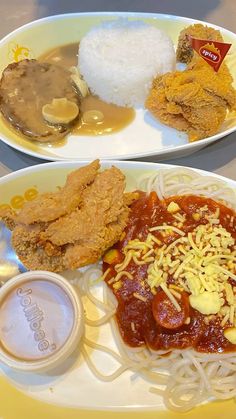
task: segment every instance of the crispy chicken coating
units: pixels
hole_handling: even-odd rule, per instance
[[[220,31],[215,29],[211,27],[205,26],[201,24],[194,24],[189,26],[181,31],[179,35],[176,56],[177,61],[188,64],[192,59],[194,55],[194,51],[189,40],[189,36],[199,39],[209,40],[213,41],[224,42]]]
[[[125,177],[119,169],[114,167],[98,173],[99,161],[95,161],[89,165],[81,168],[69,174],[64,187],[59,191],[41,195],[35,200],[26,204],[18,214],[10,212],[2,214],[2,219],[13,227],[12,240],[13,246],[19,258],[28,269],[37,270],[61,271],[65,269],[75,269],[98,261],[102,254],[119,239],[128,221],[129,210],[128,206],[136,196],[126,195],[124,191],[125,187]]]
[[[19,214],[16,219],[18,223],[29,224],[37,222],[46,222],[54,220],[74,210],[81,202],[81,194],[86,187],[93,182],[100,167],[99,161],[97,159],[89,165],[81,168],[69,174],[65,184],[59,191],[51,193],[44,193],[37,197],[34,201],[27,203]]]
[[[197,56],[195,56],[185,71],[176,71],[172,73],[168,73],[155,79],[151,90],[146,102],[146,108],[158,119],[163,123],[184,132],[188,134],[190,142],[211,136],[217,133],[226,117],[227,111],[236,109],[236,92],[232,85],[233,80],[225,63],[223,63],[217,73],[204,60]]]

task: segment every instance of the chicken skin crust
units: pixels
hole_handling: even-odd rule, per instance
[[[118,168],[112,167],[103,171],[99,171],[100,165],[98,159],[87,166],[78,169],[68,175],[65,185],[58,191],[39,195],[35,200],[24,205],[21,211],[17,214],[10,210],[5,210],[0,217],[12,231],[12,244],[19,258],[28,270],[45,270],[58,272],[68,269],[75,269],[98,261],[105,251],[119,239],[128,221],[129,211],[129,205],[137,198],[137,194],[125,194],[125,176]]]
[[[181,31],[179,35],[177,48],[176,53],[176,57],[177,61],[184,63],[189,64],[195,54],[196,54],[193,49],[189,37],[211,41],[224,42],[223,38],[219,30],[217,30],[211,27],[205,26],[199,23],[200,24],[194,24],[189,26]]]
[[[236,110],[236,92],[232,85],[233,80],[225,63],[223,63],[217,73],[203,59],[195,55],[186,70],[166,74],[155,79],[151,90],[145,105],[148,110],[161,122],[180,131],[187,132],[190,142],[196,141],[216,134],[220,129],[226,117],[228,111]]]

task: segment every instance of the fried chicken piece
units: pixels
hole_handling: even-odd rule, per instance
[[[236,105],[236,92],[232,85],[233,80],[226,65],[223,62],[218,72],[215,72],[204,60],[197,56],[195,56],[189,65],[186,70],[166,74],[155,79],[151,90],[146,102],[146,108],[157,118],[163,123],[181,131],[185,131],[189,137],[189,141],[194,141],[211,136],[217,133],[226,117],[227,111],[235,109]]]
[[[194,24],[189,26],[181,31],[179,35],[176,56],[177,61],[188,64],[192,59],[195,53],[191,45],[191,41],[189,40],[189,36],[198,39],[202,39],[211,41],[224,42],[223,38],[219,30],[217,30],[211,27],[205,26],[201,24]]]
[[[30,224],[37,222],[46,222],[54,220],[68,213],[76,208],[81,203],[81,193],[87,186],[93,182],[100,167],[99,160],[96,160],[87,166],[79,168],[68,175],[66,182],[63,188],[57,192],[40,194],[33,202],[26,203],[16,219],[17,223]]]
[[[50,240],[51,243],[58,245],[63,245],[67,243],[74,243],[79,237],[80,243],[93,241],[94,237],[93,238],[94,233],[100,231],[102,227],[116,221],[120,213],[124,211],[123,203],[124,183],[124,176],[119,169],[113,167],[100,173],[99,173],[90,188],[87,188],[82,195],[83,204],[81,208],[76,210],[52,223],[49,226],[41,236],[42,240]]]
[[[73,245],[68,246],[64,259],[65,265],[71,267],[72,269],[77,267],[78,263],[78,257],[80,262],[80,266],[84,266],[91,263],[95,263],[105,252],[109,248],[115,243],[119,240],[123,231],[127,224],[129,211],[127,207],[117,218],[116,222],[111,223],[107,224],[105,228],[101,229],[101,228],[94,231],[90,241],[86,243]]]
[[[56,253],[54,248],[54,255],[49,255],[46,253],[44,248],[40,246],[40,234],[42,230],[43,226],[39,224],[34,224],[29,226],[21,224],[23,225],[17,225],[13,231],[12,237],[12,241],[13,247],[22,263],[24,264],[27,269],[32,270],[43,270],[59,272],[65,269],[63,261],[63,254],[65,253],[63,249],[59,249]]]
[[[97,174],[100,162],[96,161],[89,165],[71,173],[67,178],[65,186],[58,192],[40,195],[36,200],[26,204],[17,216],[13,211],[3,215],[13,227],[12,244],[19,258],[28,269],[37,270],[61,271],[65,269],[75,269],[88,264],[96,262],[108,248],[118,241],[128,221],[129,209],[128,204],[137,198],[137,194],[124,194],[125,178],[121,171],[114,167]]]
[[[128,218],[128,207],[124,205],[124,176],[119,169],[113,167],[98,174],[93,184],[83,192],[82,197],[83,204],[81,208],[76,210],[54,222],[50,224],[48,228],[40,236],[41,242],[48,243],[57,247],[70,243],[76,243],[76,245],[68,248],[65,254],[65,264],[75,268],[77,263],[82,263],[80,255],[82,251],[82,256],[85,260],[82,264],[95,263],[102,254],[117,241],[126,225]],[[89,250],[85,258],[85,249]]]
[[[10,207],[8,207],[0,209],[0,221],[2,221],[9,230],[13,230],[14,229],[16,224],[15,221],[17,216],[16,212],[11,209]]]

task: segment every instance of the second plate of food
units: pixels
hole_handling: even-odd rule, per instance
[[[14,148],[30,155],[49,160],[105,158],[103,159],[118,159],[134,158],[156,154],[160,159],[178,157],[192,153],[228,134],[236,129],[236,117],[232,110],[235,105],[235,93],[232,80],[236,77],[236,66],[233,58],[236,44],[236,35],[225,29],[190,19],[168,15],[133,13],[89,13],[53,16],[30,23],[16,30],[0,42],[1,61],[0,70],[2,76],[0,88],[1,102],[0,136],[3,141]],[[198,38],[227,42],[232,44],[225,61],[218,72],[200,58],[193,63],[191,48],[186,40],[189,34]],[[176,72],[177,68],[185,71],[181,74]],[[179,34],[186,27],[188,32]]]
[[[235,262],[236,258],[235,239],[235,182],[214,174],[184,167],[137,162],[102,162],[96,161],[92,163],[61,162],[39,165],[16,172],[0,179],[0,217],[12,231],[12,249],[10,245],[10,232],[0,223],[1,284],[22,269],[22,261],[29,270],[44,269],[59,271],[73,285],[82,298],[85,320],[84,334],[75,353],[52,370],[35,372],[15,371],[1,362],[0,384],[8,395],[1,403],[2,413],[16,392],[4,383],[4,376],[23,392],[8,409],[8,415],[17,405],[21,416],[22,407],[35,410],[38,418],[43,410],[45,417],[99,417],[99,410],[113,419],[121,412],[127,419],[143,413],[145,417],[180,418],[180,412],[188,412],[186,417],[195,418],[201,413],[216,417],[220,405],[231,419],[234,413],[235,379],[236,318],[235,313]],[[48,325],[48,311],[44,312],[43,299],[38,300],[31,288],[27,291],[18,288],[17,295],[26,299],[16,300],[13,312],[26,313],[22,321],[38,357],[51,357],[50,349],[46,344],[43,353],[37,350],[38,339],[33,340],[35,327],[40,325],[43,338],[45,333],[50,342],[58,337],[59,323],[52,330]],[[6,349],[15,359],[13,343],[21,342],[22,330],[13,334],[6,315],[1,316],[1,355]],[[28,352],[17,353],[18,362],[23,358],[26,370],[29,361],[33,362]],[[7,285],[3,285],[0,292],[2,296]],[[34,307],[37,303],[40,308],[35,314]],[[60,299],[64,311],[67,304]],[[7,292],[6,299],[14,294]],[[1,303],[0,311],[7,306]]]

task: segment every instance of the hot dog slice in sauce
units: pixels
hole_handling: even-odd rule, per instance
[[[182,298],[178,299],[178,303],[181,309],[179,312],[174,305],[164,291],[159,291],[154,297],[152,303],[152,310],[153,316],[158,325],[167,329],[176,329],[184,325],[189,317],[189,301],[188,294],[184,292],[180,294]]]

